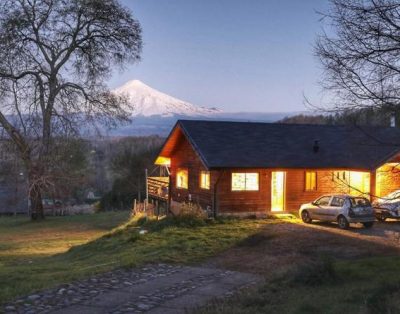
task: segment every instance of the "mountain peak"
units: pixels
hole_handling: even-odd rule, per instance
[[[221,112],[217,109],[196,106],[190,103],[173,97],[157,90],[147,85],[139,80],[135,79],[127,82],[114,90],[115,93],[127,96],[130,104],[133,108],[132,116],[165,116],[167,117],[176,115],[189,117],[210,116]]]
[[[120,87],[118,88],[131,87],[146,87],[150,88],[150,87],[141,81],[137,79],[132,80],[128,81],[125,83]]]

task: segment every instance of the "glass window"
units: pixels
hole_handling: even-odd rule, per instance
[[[186,169],[179,169],[177,170],[176,179],[176,184],[177,188],[188,189],[188,170]]]
[[[203,189],[210,189],[210,172],[208,171],[201,171],[200,174],[200,187]]]
[[[232,191],[258,191],[259,189],[259,174],[257,173],[232,173]]]
[[[342,198],[337,197],[333,197],[331,204],[331,206],[338,207],[343,207],[344,203],[344,199]]]
[[[316,205],[323,206],[328,206],[331,198],[330,196],[325,196],[318,199],[318,200],[314,202]]]
[[[306,171],[305,176],[305,190],[308,191],[313,191],[317,190],[317,173],[314,171]]]
[[[333,181],[346,184],[349,179],[349,171],[334,171],[332,177],[332,181]]]
[[[355,198],[350,198],[351,206],[354,207],[366,207],[371,206],[371,205],[368,199],[360,197],[353,197]]]

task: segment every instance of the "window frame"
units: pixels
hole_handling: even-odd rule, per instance
[[[317,182],[318,178],[317,171],[310,171],[306,170],[304,173],[304,191],[307,192],[313,192],[317,191],[318,187],[318,183]],[[315,187],[312,189],[307,189],[307,173],[314,174],[315,174]]]
[[[259,192],[260,190],[260,173],[258,172],[250,172],[239,171],[235,172],[231,172],[231,192]],[[233,175],[235,174],[243,174],[245,175],[244,182],[245,184],[244,189],[238,190],[234,190],[233,187]],[[257,187],[256,191],[255,189],[250,190],[246,189],[246,184],[247,180],[246,178],[247,174],[256,174],[257,176]]]
[[[206,170],[201,170],[199,176],[199,185],[200,189],[206,190],[210,190],[211,186],[211,172]],[[208,177],[208,188],[207,186],[205,187],[201,184],[203,184],[203,174],[206,174]]]
[[[175,181],[176,179],[175,185],[177,189],[188,190],[189,188],[189,169],[184,167],[180,167],[182,168],[177,168],[176,174],[175,177]],[[186,171],[187,176],[186,181],[186,187],[179,186],[178,183],[178,176],[180,171]]]

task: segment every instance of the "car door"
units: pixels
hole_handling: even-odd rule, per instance
[[[331,196],[323,196],[314,202],[315,207],[313,209],[314,215],[311,215],[313,218],[321,220],[327,220],[327,216],[330,203],[331,199]]]
[[[337,196],[333,196],[331,201],[330,204],[328,211],[331,219],[329,220],[336,220],[336,218],[340,213],[345,203],[345,198]]]

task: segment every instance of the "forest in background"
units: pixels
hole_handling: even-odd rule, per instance
[[[370,107],[372,108],[348,109],[333,113],[329,112],[311,115],[301,114],[286,117],[278,121],[280,123],[310,124],[348,125],[357,125],[390,127],[390,120],[392,116],[395,118],[396,126],[400,126],[400,112],[398,109],[394,109],[390,107],[376,108]]]
[[[63,171],[59,171],[58,178],[53,185],[48,187],[43,198],[59,201],[66,205],[72,205],[98,202],[98,206],[101,210],[124,209],[130,209],[134,199],[143,200],[145,193],[145,168],[150,170],[154,167],[153,162],[165,138],[157,136],[145,136],[143,137],[103,138],[89,140],[85,139],[59,140],[64,143],[64,149],[60,150],[59,157],[59,167]],[[0,213],[12,213],[16,211],[26,214],[27,208],[27,192],[26,173],[15,154],[7,142],[3,140],[0,144],[0,157]]]

